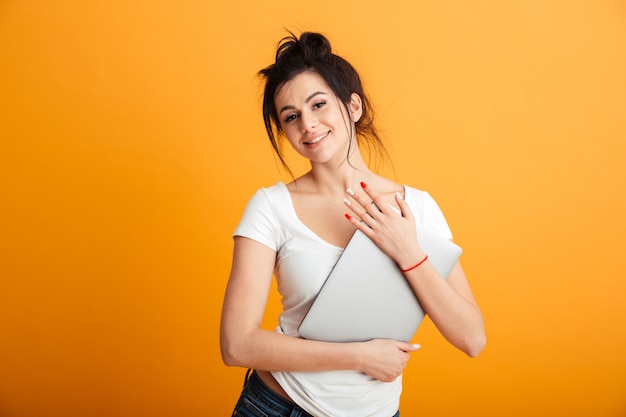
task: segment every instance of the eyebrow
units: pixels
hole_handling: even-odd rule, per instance
[[[326,93],[321,91],[317,91],[312,94],[306,98],[305,103],[307,104],[314,98],[319,95],[325,95]],[[291,105],[287,105],[287,106],[282,107],[278,113],[278,114],[282,114],[284,111],[289,110],[295,109],[295,106]]]

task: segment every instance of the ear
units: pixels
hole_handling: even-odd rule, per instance
[[[350,102],[348,105],[350,116],[353,122],[357,122],[361,119],[363,109],[362,108],[362,100],[360,96],[356,93],[352,93]]]

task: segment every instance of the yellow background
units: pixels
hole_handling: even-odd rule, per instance
[[[382,170],[397,180],[430,191],[445,212],[457,241],[464,249],[463,262],[486,319],[488,346],[475,361],[450,347],[427,321],[414,339],[423,345],[407,366],[401,411],[404,416],[626,416],[626,270],[624,237],[626,233],[626,7],[622,1],[442,1],[366,2],[360,1],[272,2],[3,0],[0,7],[0,416],[229,416],[241,388],[244,369],[224,367],[219,356],[218,327],[221,302],[229,270],[233,230],[249,197],[257,188],[290,179],[278,168],[262,127],[257,70],[272,62],[276,43],[289,29],[325,32],[337,51],[359,68],[375,104],[381,129],[393,155],[395,172],[388,164]],[[265,326],[274,327],[277,299],[274,295]],[[290,157],[296,173],[304,167]]]

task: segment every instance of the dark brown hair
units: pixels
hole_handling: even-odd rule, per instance
[[[277,137],[283,134],[274,101],[277,91],[287,82],[304,71],[312,71],[320,75],[326,82],[347,110],[353,93],[357,94],[361,97],[362,105],[362,114],[356,125],[356,136],[359,144],[365,144],[371,152],[373,147],[383,159],[388,159],[388,153],[379,136],[374,124],[374,115],[371,104],[364,90],[359,74],[349,62],[332,52],[330,43],[322,34],[310,32],[303,32],[299,39],[290,31],[290,36],[285,37],[279,42],[274,63],[258,72],[265,82],[262,108],[264,123],[269,139],[283,166],[291,173],[281,153]]]

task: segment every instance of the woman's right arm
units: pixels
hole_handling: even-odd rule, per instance
[[[417,349],[409,343],[389,340],[377,340],[360,343],[334,343],[314,341],[297,338],[262,329],[261,325],[267,301],[276,258],[276,253],[265,245],[244,237],[235,237],[232,268],[225,295],[222,311],[220,334],[220,344],[223,361],[227,365],[270,371],[297,371],[360,370],[381,381],[392,381],[402,372],[409,358],[409,352]]]

